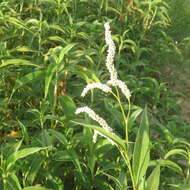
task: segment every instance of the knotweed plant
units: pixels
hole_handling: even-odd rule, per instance
[[[124,81],[120,80],[117,72],[115,68],[113,63],[116,50],[116,47],[112,39],[110,27],[109,23],[105,23],[105,40],[108,47],[107,55],[106,60],[106,66],[110,77],[108,81],[104,84],[100,82],[96,83],[87,84],[87,85],[82,92],[81,95],[83,97],[91,90],[98,89],[106,93],[112,94],[115,99],[119,103],[125,125],[125,139],[120,138],[119,136],[115,134],[113,129],[109,125],[106,121],[93,110],[87,106],[81,107],[76,110],[75,114],[86,113],[90,118],[98,123],[100,127],[92,125],[81,123],[75,121],[76,124],[79,124],[94,130],[93,141],[95,144],[97,141],[97,136],[99,135],[106,138],[112,145],[117,147],[127,166],[130,174],[130,182],[133,190],[146,190],[144,189],[151,190],[153,181],[154,183],[154,190],[158,189],[159,184],[160,166],[157,166],[147,180],[145,180],[146,171],[149,164],[149,128],[146,107],[143,113],[141,124],[137,134],[136,141],[134,146],[132,156],[130,151],[131,147],[128,138],[128,130],[129,122],[134,121],[134,119],[138,114],[134,118],[134,114],[130,114],[130,101],[131,93]],[[126,113],[122,102],[121,101],[119,91],[125,97],[128,103],[128,111],[126,115]]]
[[[107,84],[99,83],[92,83],[87,85],[82,92],[81,96],[83,97],[91,90],[97,88],[101,90],[106,93],[111,93],[116,97],[119,102],[122,109],[123,116],[124,118],[124,120],[127,124],[127,120],[125,116],[124,111],[122,107],[119,99],[117,95],[112,92],[111,86],[118,88],[120,88],[121,91],[125,97],[126,97],[130,105],[130,98],[131,94],[126,84],[122,81],[118,79],[118,75],[113,63],[114,59],[115,53],[116,48],[111,36],[111,33],[109,23],[105,23],[104,28],[105,26],[105,36],[106,44],[108,45],[108,49],[106,61],[106,66],[109,72],[110,76],[110,80],[107,81]],[[76,110],[76,114],[83,112],[86,112],[91,118],[99,123],[106,131],[110,132],[110,128],[111,129],[107,124],[106,121],[97,115],[94,111],[87,107],[82,107],[84,108],[79,108]],[[97,139],[95,138],[97,135],[97,131],[95,131],[93,140],[94,139]],[[125,138],[128,139],[128,137]],[[107,126],[104,125],[106,124]]]

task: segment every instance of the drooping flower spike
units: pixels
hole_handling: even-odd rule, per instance
[[[78,114],[83,112],[87,113],[89,117],[99,123],[100,126],[108,132],[111,133],[109,132],[113,133],[113,131],[111,127],[110,128],[106,121],[97,114],[90,108],[88,106],[84,106],[84,107],[77,108],[77,111],[76,109],[75,114]],[[98,134],[106,138],[113,144],[115,143],[110,139],[103,135],[97,131],[95,129],[95,132],[93,138],[93,142],[96,142],[97,137],[97,133]]]
[[[110,76],[110,80],[107,81],[107,85],[105,84],[99,83],[93,83],[89,84],[84,88],[82,93],[81,94],[82,98],[83,97],[87,94],[89,90],[96,88],[97,88],[105,92],[106,93],[112,92],[111,88],[108,85],[118,87],[122,90],[121,91],[128,100],[129,100],[131,95],[129,90],[126,84],[122,81],[118,79],[118,75],[113,63],[114,59],[115,53],[116,48],[114,43],[112,39],[111,32],[110,28],[109,23],[105,23],[104,28],[105,26],[105,37],[106,43],[108,46],[108,53],[106,59],[106,66],[109,72]],[[102,118],[91,109],[89,107],[85,106],[85,107],[78,108],[75,113],[76,114],[82,113],[83,112],[87,113],[89,117],[99,123],[100,126],[108,132],[110,133],[114,133],[112,129],[103,118]],[[102,134],[96,130],[94,130],[93,141],[95,143],[97,139],[97,135],[99,134],[99,135],[104,137],[108,139],[111,143],[111,144],[115,144],[111,139]]]
[[[83,97],[87,94],[89,90],[96,88],[100,89],[106,93],[112,92],[111,91],[111,89],[108,85],[100,83],[100,82],[96,83],[91,83],[89,84],[84,88],[82,93],[81,94],[82,98]]]

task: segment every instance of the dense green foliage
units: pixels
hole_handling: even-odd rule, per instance
[[[127,190],[190,190],[190,160],[189,123],[182,120],[180,116],[180,106],[177,98],[183,93],[172,90],[175,83],[176,75],[171,74],[171,68],[179,70],[189,63],[190,47],[190,33],[188,29],[190,25],[190,1],[168,0],[26,0],[1,0],[0,5],[0,189],[5,190]],[[100,81],[104,83],[110,78],[105,64],[107,51],[104,33],[104,22],[109,22],[116,49],[114,64],[120,79],[126,83],[132,94],[129,103],[116,91],[118,102],[110,95],[102,93],[95,89],[83,99],[80,95],[86,84]],[[110,135],[85,114],[75,115],[76,107],[87,105],[97,111],[109,124],[114,129],[115,136]],[[99,136],[96,143],[92,142],[94,129],[98,131],[107,138]],[[127,123],[122,117],[128,114]],[[116,145],[111,145],[109,139],[113,140]]]

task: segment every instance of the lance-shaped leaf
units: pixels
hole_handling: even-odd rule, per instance
[[[132,166],[135,183],[137,186],[143,176],[145,175],[149,162],[150,153],[149,146],[149,125],[147,115],[147,108],[145,108],[142,116],[142,120],[140,125],[136,139],[133,155],[133,161]]]
[[[47,149],[47,147],[34,147],[30,148],[26,148],[15,152],[8,157],[6,163],[6,169],[7,171],[14,165],[16,161],[20,159],[28,156],[35,153],[41,151],[39,150]]]
[[[27,74],[19,79],[16,80],[15,85],[13,89],[12,94],[19,88],[24,85],[26,85],[26,84],[35,80],[37,80],[42,77],[44,76],[44,71],[40,71],[42,70],[38,71],[32,72],[28,74]]]
[[[153,190],[158,190],[159,186],[160,178],[160,166],[158,166],[160,165],[156,166],[150,175],[147,180],[147,190],[151,190],[155,189]]]
[[[106,138],[111,140],[118,146],[122,149],[125,150],[125,145],[124,140],[120,138],[120,137],[113,133],[109,132],[102,128],[95,125],[93,125],[82,123],[75,121],[73,121],[71,122],[79,125],[83,125],[81,126],[86,127],[97,131],[101,134]]]

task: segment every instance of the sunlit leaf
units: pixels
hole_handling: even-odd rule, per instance
[[[11,167],[12,166],[13,166],[16,161],[20,159],[28,156],[35,153],[40,151],[41,150],[47,149],[47,147],[34,147],[30,148],[27,148],[20,150],[16,152],[15,152],[8,157],[6,161],[6,170],[8,171]]]
[[[135,183],[138,184],[143,176],[145,175],[149,162],[150,153],[149,134],[149,125],[147,115],[147,109],[146,107],[143,113],[142,119],[138,132],[136,139],[133,156],[133,162],[132,164],[134,177],[135,179]]]
[[[155,189],[153,190],[158,190],[160,181],[160,166],[158,166],[160,165],[156,166],[150,175],[147,180],[147,190],[151,190]]]
[[[25,65],[32,66],[40,68],[40,66],[32,63],[31,61],[22,59],[9,59],[5,60],[2,60],[1,65],[0,63],[0,68],[7,66],[18,66],[23,65],[24,66]]]
[[[13,190],[22,190],[21,183],[20,185],[19,180],[17,176],[13,173],[11,173],[8,178],[8,182],[11,187],[15,189]]]
[[[55,73],[58,66],[59,65],[54,64],[56,63],[51,63],[48,67],[46,72],[45,81],[45,88],[44,97],[46,100],[49,91],[49,87],[53,77]]]
[[[178,154],[181,155],[188,160],[188,155],[186,151],[182,149],[175,149],[171,150],[165,154],[164,159],[168,159],[169,156],[170,158],[170,156]]]
[[[124,140],[123,140],[118,136],[112,133],[108,132],[104,129],[100,127],[97,126],[84,123],[81,123],[77,121],[72,121],[72,123],[83,126],[84,127],[90,128],[91,129],[96,130],[106,137],[111,140],[116,144],[122,148],[123,150],[125,149],[125,145]]]
[[[34,185],[36,186],[29,186],[22,189],[23,190],[51,190],[53,189],[46,188],[39,185]]]

